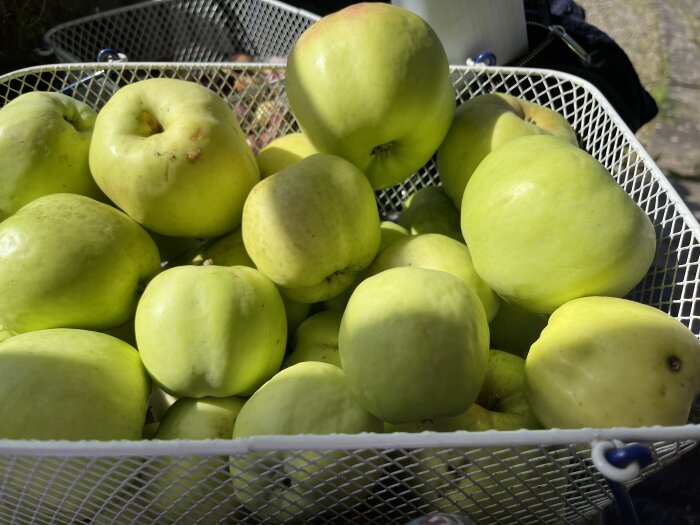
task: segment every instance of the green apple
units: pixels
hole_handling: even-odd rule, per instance
[[[137,346],[135,336],[134,319],[132,318],[125,323],[115,327],[104,330],[99,331],[117,338],[135,347]]]
[[[468,247],[463,243],[439,233],[425,233],[406,237],[391,244],[377,256],[367,270],[367,275],[374,275],[390,268],[402,266],[412,266],[445,271],[459,278],[478,295],[489,321],[495,316],[499,307],[499,299],[487,284],[475,272],[470,253]]]
[[[150,412],[153,420],[157,422],[160,422],[170,406],[171,406],[177,401],[176,397],[169,394],[153,383],[149,401]]]
[[[326,362],[340,367],[341,363],[338,351],[338,336],[343,313],[341,310],[323,310],[312,315],[301,323],[296,331],[291,347],[292,351],[285,359],[283,363],[283,369],[300,362],[307,361],[317,361]]]
[[[238,227],[236,229],[222,236],[211,239],[202,246],[191,262],[198,265],[206,264],[213,264],[221,266],[241,266],[256,267],[246,251],[243,243],[242,232],[242,228]]]
[[[347,507],[353,499],[358,503],[367,497],[380,472],[372,462],[370,452],[366,454],[349,455],[342,450],[279,451],[253,459],[248,456],[231,456],[230,465],[236,497],[258,518],[265,522],[305,522],[337,504]],[[234,426],[233,439],[264,435],[339,434],[352,434],[382,431],[382,422],[361,406],[352,392],[342,369],[328,363],[308,361],[295,364],[279,372],[252,395],[241,409]],[[337,491],[332,490],[332,486],[343,487],[342,492],[348,496],[339,500]]]
[[[240,224],[243,204],[248,193],[260,177],[256,160],[228,103],[213,91],[194,82],[169,78],[152,78],[135,82],[119,89],[101,109],[95,123],[89,154],[90,167],[97,184],[113,202],[146,228],[168,236],[181,237],[206,237],[220,235],[232,230]]]
[[[48,440],[141,440],[151,383],[135,348],[111,336],[86,330],[55,328],[17,335],[0,343],[0,439]],[[25,457],[20,468],[15,458],[5,456],[13,462],[2,469],[13,474],[6,478],[3,487],[4,504],[10,503],[15,495],[22,495],[22,511],[34,515],[39,522],[74,522],[89,521],[104,502],[105,494],[118,495],[133,477],[137,464],[116,466],[120,461],[114,458],[77,457],[45,458],[33,464]]]
[[[258,164],[261,178],[265,178],[302,159],[318,152],[305,135],[301,132],[291,132],[272,140],[264,147],[259,151],[256,157]]]
[[[403,181],[424,166],[437,150],[452,122],[456,108],[455,93],[444,48],[438,36],[423,18],[405,9],[382,3],[359,3],[325,16],[306,30],[295,43],[288,58],[285,85],[291,109],[301,128],[318,151],[338,155],[349,160],[364,172],[375,189],[391,186]]]
[[[408,197],[402,204],[402,208],[398,218],[398,223],[410,231],[413,235],[425,233],[439,233],[464,243],[461,231],[460,218],[460,212],[446,193],[442,186],[429,185],[417,190]]]
[[[245,266],[256,268],[255,264],[246,251],[242,236],[242,229],[239,227],[223,236],[212,239],[204,245],[192,260],[193,264],[213,264],[223,266]],[[287,319],[288,341],[298,326],[309,314],[311,304],[299,302],[282,295]]]
[[[645,276],[653,260],[656,244],[655,228],[645,213],[614,179],[602,164],[588,153],[564,140],[550,135],[532,135],[508,141],[489,154],[476,169],[466,187],[461,212],[462,231],[471,253],[475,270],[494,291],[506,300],[535,313],[548,314],[572,298],[593,295],[625,296]]]
[[[411,234],[406,228],[399,224],[392,221],[384,220],[380,222],[380,245],[378,250],[378,254],[396,241],[406,237]]]
[[[390,245],[399,240],[407,237],[411,234],[404,227],[392,221],[385,220],[380,222],[380,245],[375,258]],[[323,302],[323,308],[343,311],[351,295],[357,285],[368,276],[368,272],[371,265],[358,273],[354,280],[342,293]]]
[[[243,210],[242,232],[245,248],[258,269],[280,287],[284,295],[297,301],[311,303],[323,301],[339,294],[352,283],[358,273],[370,264],[380,246],[380,221],[374,193],[365,176],[351,163],[338,156],[319,153],[306,158],[259,182],[250,193]]]
[[[1,325],[0,326],[0,342],[1,342],[15,335],[13,332],[5,328]]]
[[[161,266],[164,267],[174,266],[184,257],[188,254],[198,249],[205,242],[205,238],[179,237],[173,237],[160,234],[146,229],[149,234],[158,248],[161,258]]]
[[[467,409],[476,399],[485,375],[488,361],[488,325],[485,311],[476,293],[459,278],[445,271],[407,266],[389,269],[367,278],[354,291],[343,314],[338,340],[341,363],[353,392],[364,407],[380,419],[392,424],[416,421],[442,416],[455,416]]]
[[[494,518],[494,509],[505,511],[503,515],[512,515],[522,510],[523,501],[559,501],[561,495],[567,488],[567,477],[560,463],[555,459],[557,452],[546,452],[543,447],[528,446],[506,447],[493,446],[480,448],[442,449],[433,448],[416,451],[413,456],[401,459],[408,474],[408,484],[420,495],[421,501],[430,505],[431,509],[445,513],[469,517],[478,523],[485,523]]]
[[[384,429],[389,432],[411,432],[432,431],[441,432],[470,431],[537,429],[541,427],[530,407],[525,395],[525,360],[518,356],[496,349],[490,349],[489,359],[485,375],[476,402],[468,407],[464,412],[456,416],[431,418],[421,421],[395,425],[387,424]]]
[[[700,341],[683,323],[654,307],[626,299],[610,297],[585,297],[567,302],[553,313],[540,337],[532,346],[526,360],[526,394],[533,411],[544,426],[562,428],[598,428],[664,425],[681,425],[687,423],[693,402],[700,391]]]
[[[17,333],[48,328],[64,327],[102,330],[122,325],[133,317],[140,294],[147,282],[160,271],[160,256],[154,243],[141,226],[116,208],[79,194],[57,193],[36,198],[0,224],[0,324]]]
[[[0,109],[0,171],[2,178],[0,189],[0,219],[13,214],[24,205],[41,196],[54,193],[76,193],[99,199],[104,197],[93,179],[88,163],[88,153],[97,112],[90,106],[61,93],[35,91],[22,94]]]
[[[239,503],[233,498],[233,489],[228,471],[228,456],[182,456],[178,457],[163,457],[158,460],[158,472],[150,486],[155,494],[150,510],[158,513],[158,523],[174,523],[186,513],[188,520],[199,519],[198,523],[219,523],[235,510]],[[158,440],[186,439],[190,440],[231,439],[236,418],[244,404],[244,399],[233,396],[220,398],[206,397],[200,399],[180,398],[166,411],[153,439]]]
[[[97,440],[140,439],[150,391],[150,382],[136,350],[128,344],[108,335],[85,330],[65,328],[55,328],[16,335],[0,343],[0,419],[3,423],[0,429],[0,439],[32,439]]]
[[[406,468],[409,474],[409,482],[423,499],[442,512],[465,514],[477,519],[481,505],[489,505],[499,500],[506,504],[517,504],[518,498],[513,494],[552,496],[565,481],[559,473],[560,469],[539,447],[518,447],[447,450],[424,449],[414,452],[418,461],[409,461]],[[445,432],[537,429],[541,428],[525,397],[525,359],[506,352],[491,348],[486,375],[476,402],[457,417],[442,417],[403,425],[386,425],[387,432],[420,432],[424,431]]]
[[[548,320],[548,316],[527,311],[505,300],[499,300],[499,308],[495,317],[489,322],[491,346],[525,358],[531,345],[538,339]]]
[[[143,363],[156,384],[165,391],[177,397],[224,397],[250,394],[280,369],[285,350],[287,331],[284,305],[277,289],[272,282],[257,270],[243,266],[207,266],[181,266],[165,270],[150,282],[143,294],[136,310],[135,323],[136,338]]]
[[[493,150],[512,139],[524,136],[544,134],[560,137],[574,145],[578,144],[576,133],[563,115],[542,105],[506,93],[493,93],[474,96],[458,106],[453,122],[447,135],[438,150],[436,159],[439,176],[445,191],[457,208],[461,207],[463,192],[473,172],[484,158]]]

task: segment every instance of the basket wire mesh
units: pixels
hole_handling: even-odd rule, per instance
[[[480,523],[578,523],[596,515],[611,502],[611,492],[591,459],[591,445],[598,439],[616,439],[649,445],[654,461],[627,485],[634,485],[692,449],[700,437],[700,429],[693,418],[687,426],[665,428],[433,433],[342,436],[277,436],[207,442],[62,442],[0,441],[0,523],[188,523],[407,523],[412,518],[440,510],[468,516]],[[656,228],[659,249],[649,273],[628,297],[666,311],[699,335],[700,226],[667,180],[601,94],[587,82],[560,72],[519,68],[454,66],[451,71],[457,101],[494,91],[507,92],[555,109],[566,117],[579,135],[581,146],[598,159],[650,217]],[[99,109],[119,87],[148,77],[172,77],[198,82],[227,99],[255,151],[274,138],[299,129],[287,103],[284,88],[284,66],[270,64],[191,63],[79,63],[28,68],[0,77],[0,106],[23,93],[34,90],[62,91]],[[403,199],[422,186],[441,183],[433,161],[398,186],[376,192],[379,211],[387,216],[400,210]]]
[[[261,58],[286,57],[299,35],[319,17],[275,0],[152,0],[145,2],[85,17],[55,26],[47,31],[43,38],[54,51],[59,62],[92,62],[102,48],[108,47],[125,54],[130,60],[158,62],[210,62],[225,61],[238,52]]]

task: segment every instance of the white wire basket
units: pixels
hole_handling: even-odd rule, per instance
[[[402,524],[433,511],[450,512],[483,523],[580,523],[599,515],[614,499],[592,451],[601,443],[643,444],[651,449],[652,463],[627,475],[624,483],[631,487],[680,458],[700,441],[699,418],[692,416],[687,425],[670,427],[484,432],[366,434],[318,436],[261,436],[238,440],[192,441],[80,442],[0,441],[0,524],[59,523],[132,524],[155,523],[256,523]],[[598,90],[581,79],[553,71],[518,68],[452,67],[455,96],[460,103],[478,94],[499,91],[513,94],[554,109],[566,117],[580,137],[581,146],[597,158],[649,216],[656,229],[658,248],[651,270],[628,297],[666,311],[700,336],[700,226],[663,174]],[[269,64],[112,62],[53,65],[24,69],[0,77],[0,107],[25,91],[52,90],[65,92],[99,109],[119,87],[149,77],[171,77],[199,82],[228,100],[255,151],[272,139],[299,128],[284,97],[284,66]],[[378,208],[386,217],[399,210],[404,198],[422,186],[440,183],[433,161],[398,186],[376,192]]]
[[[107,48],[126,55],[129,60],[159,62],[206,62],[225,61],[237,53],[242,53],[258,58],[285,57],[300,34],[320,17],[275,0],[151,0],[130,6],[111,10],[78,19],[52,27],[44,36],[59,62],[93,62],[102,49]]]

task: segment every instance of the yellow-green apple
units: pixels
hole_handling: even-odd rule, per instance
[[[133,317],[126,322],[118,326],[104,330],[99,330],[103,333],[110,335],[119,339],[135,347],[137,346],[135,336],[134,321]]]
[[[499,308],[495,317],[489,322],[491,346],[525,358],[531,345],[538,339],[548,320],[548,316],[527,311],[505,300],[499,300]]]
[[[0,343],[0,413],[3,423],[0,429],[0,439],[41,439],[89,440],[140,439],[150,391],[150,382],[136,350],[122,341],[108,335],[86,330],[63,328],[55,328],[16,335]]]
[[[242,236],[242,230],[239,226],[236,229],[222,236],[213,238],[201,246],[199,250],[191,262],[198,265],[207,264],[213,264],[221,266],[241,266],[256,267],[245,249]]]
[[[160,234],[146,229],[149,234],[158,248],[161,258],[161,267],[168,267],[176,265],[181,259],[189,254],[198,250],[206,241],[204,238],[182,237],[173,237]]]
[[[489,321],[495,316],[499,307],[499,299],[491,289],[479,276],[475,271],[469,249],[465,244],[445,235],[437,233],[424,233],[405,237],[395,242],[379,253],[367,270],[367,275],[374,275],[390,268],[402,266],[412,266],[445,271],[459,278],[478,295]]]
[[[461,233],[460,212],[441,186],[430,185],[420,188],[410,195],[402,204],[402,208],[398,218],[398,223],[410,231],[413,235],[425,233],[439,233],[450,237],[461,242],[465,242]]]
[[[411,234],[406,228],[399,224],[388,220],[384,220],[380,222],[380,245],[378,251],[379,254],[386,248],[394,242]]]
[[[564,304],[553,313],[540,337],[532,346],[526,360],[526,394],[533,411],[544,426],[563,428],[598,428],[664,425],[681,425],[687,423],[693,402],[700,391],[700,341],[684,324],[657,308],[626,299],[600,296],[575,299]]]
[[[512,139],[523,136],[546,134],[560,137],[574,145],[578,144],[576,134],[565,117],[556,111],[525,99],[504,93],[491,93],[474,96],[457,107],[453,122],[447,135],[438,150],[436,159],[439,176],[445,191],[457,208],[461,207],[463,192],[472,174],[481,161],[493,150]]]
[[[191,262],[198,265],[207,264],[213,264],[223,266],[236,266],[240,265],[255,268],[255,264],[246,251],[242,236],[242,229],[240,227],[222,236],[214,238],[202,246]],[[292,336],[299,325],[309,314],[311,304],[299,302],[282,295],[287,319],[288,339]]]
[[[523,511],[523,500],[534,499],[538,501],[558,501],[568,482],[566,474],[556,458],[561,453],[547,451],[544,447],[528,446],[518,446],[512,447],[493,446],[480,448],[432,448],[417,450],[412,455],[398,460],[405,465],[404,474],[407,478],[407,483],[432,510],[469,517],[478,523],[487,522],[494,517],[494,509],[498,509],[505,515],[513,515]]]
[[[317,153],[302,160],[262,180],[251,191],[244,205],[242,231],[245,248],[258,269],[280,287],[283,294],[294,300],[310,303],[323,301],[339,294],[351,284],[358,273],[370,264],[380,246],[380,221],[374,192],[363,173],[349,161],[335,155]]]
[[[258,518],[265,522],[305,522],[339,503],[344,507],[360,502],[367,496],[378,477],[379,471],[368,456],[349,455],[343,450],[280,451],[252,459],[247,456],[231,456],[230,465],[236,497]],[[351,434],[382,431],[382,422],[367,411],[353,394],[342,369],[329,363],[305,361],[281,370],[247,400],[237,417],[233,432],[233,439],[264,435],[339,434]],[[347,497],[340,500],[333,486],[340,487]]]
[[[265,178],[298,161],[313,154],[318,152],[305,135],[301,132],[291,132],[274,139],[259,151],[256,157],[258,164],[261,178]]]
[[[233,489],[228,471],[228,456],[180,456],[176,457],[163,457],[158,460],[158,473],[153,473],[151,486],[155,495],[150,509],[158,514],[158,523],[174,523],[185,514],[191,520],[197,519],[199,523],[210,524],[220,523],[240,505],[233,497]],[[152,439],[167,440],[184,439],[188,440],[231,439],[235,421],[244,403],[244,398],[230,397],[180,398],[167,409]]]
[[[513,448],[488,448],[468,450],[447,450],[425,449],[415,452],[418,461],[409,461],[408,468],[410,483],[423,499],[442,512],[468,514],[476,519],[481,505],[489,505],[499,499],[514,505],[518,498],[512,494],[521,492],[530,496],[537,494],[544,496],[548,491],[556,493],[553,485],[559,470],[543,450],[536,447],[517,447]],[[487,371],[477,401],[457,417],[441,417],[414,423],[385,426],[387,432],[420,432],[424,431],[445,432],[537,429],[541,428],[525,397],[525,359],[506,352],[491,348]]]
[[[0,224],[0,323],[15,332],[62,327],[102,330],[119,326],[133,317],[140,294],[148,281],[160,271],[160,257],[156,246],[145,230],[127,215],[113,207],[82,195],[66,193],[56,193],[37,198]]]
[[[291,109],[302,130],[318,151],[335,154],[348,159],[364,172],[375,189],[388,187],[403,181],[424,166],[437,150],[452,122],[456,107],[455,94],[445,50],[438,36],[423,18],[405,9],[387,4],[367,2],[353,5],[326,16],[308,28],[295,43],[288,58],[285,85]]]
[[[380,221],[380,245],[375,258],[385,249],[396,241],[407,237],[411,234],[402,226],[392,221],[386,220]],[[353,282],[340,294],[327,300],[322,303],[324,308],[329,309],[343,310],[345,307],[350,296],[358,284],[368,276],[368,272],[371,265],[358,273]]]
[[[149,402],[150,416],[151,414],[153,421],[160,422],[168,409],[171,406],[177,401],[177,398],[159,388],[157,385],[153,384],[152,387]]]
[[[48,440],[141,440],[150,389],[150,381],[135,348],[111,336],[86,330],[55,328],[17,335],[0,343],[0,439]],[[116,458],[65,457],[56,462],[47,458],[27,468],[8,467],[12,474],[5,481],[3,492],[4,504],[10,503],[14,494],[22,496],[23,511],[32,513],[41,522],[89,521],[105,502],[106,494],[118,496],[133,474],[130,468],[115,468]]]
[[[364,407],[383,421],[393,424],[416,421],[442,416],[455,416],[467,409],[476,399],[486,372],[489,348],[488,323],[484,309],[476,293],[459,278],[445,271],[406,266],[388,269],[362,281],[352,294],[343,314],[338,340],[341,363],[353,392]]]
[[[15,335],[13,332],[5,328],[1,325],[0,326],[0,342],[4,341],[4,340],[8,339],[14,335]]]
[[[23,206],[38,197],[53,193],[76,193],[99,199],[105,198],[91,175],[88,163],[88,154],[95,120],[97,113],[91,106],[58,92],[33,91],[22,94],[0,109],[0,171],[2,178],[0,189],[0,219],[13,214]]]
[[[97,184],[113,202],[138,222],[153,231],[173,237],[206,237],[224,234],[240,224],[243,203],[249,191],[260,178],[257,162],[228,103],[213,91],[194,82],[169,78],[153,78],[129,84],[119,89],[101,109],[96,119],[89,154],[90,167]]]
[[[292,351],[285,359],[283,363],[283,369],[299,362],[308,361],[317,361],[326,362],[340,367],[341,363],[338,351],[338,336],[343,312],[340,310],[331,309],[318,312],[310,316],[301,323],[295,332],[291,347]]]
[[[136,338],[143,363],[156,384],[165,391],[177,397],[224,397],[251,394],[280,368],[285,350],[287,331],[284,305],[277,289],[272,282],[257,270],[243,266],[191,266],[170,267],[151,281],[144,292],[136,310],[135,323]]]
[[[624,296],[641,281],[652,263],[656,246],[655,229],[649,218],[596,158],[565,140],[549,135],[531,135],[510,140],[490,153],[475,170],[465,190],[461,212],[462,230],[477,273],[498,295],[529,311],[548,314],[572,298],[593,295]]]
[[[433,431],[440,432],[502,430],[537,429],[541,427],[530,407],[525,395],[525,359],[507,352],[492,348],[489,352],[489,358],[485,376],[476,401],[462,413],[456,416],[431,418],[420,421],[395,425],[385,424],[385,430],[391,432],[410,432]]]

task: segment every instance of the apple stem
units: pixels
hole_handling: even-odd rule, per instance
[[[387,142],[389,143],[380,144],[374,147],[369,155],[373,156],[378,155],[382,155],[386,153],[391,150],[393,146],[393,142]]]

